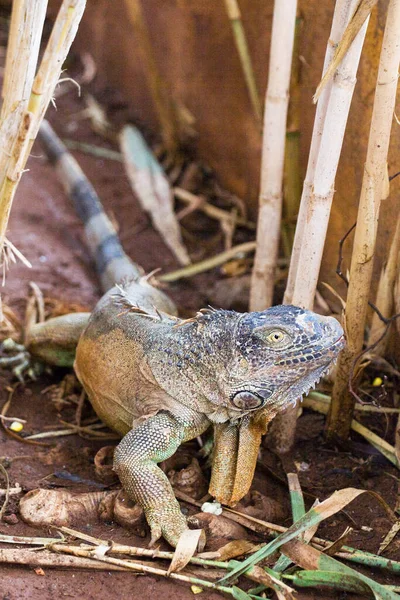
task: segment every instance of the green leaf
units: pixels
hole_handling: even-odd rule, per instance
[[[245,592],[239,588],[235,586],[233,586],[232,589],[232,595],[235,600],[251,600],[251,597]]]

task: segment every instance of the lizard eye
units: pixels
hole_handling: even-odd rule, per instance
[[[277,329],[276,330],[272,330],[266,337],[266,341],[270,343],[272,345],[276,345],[288,340],[289,336],[284,331]]]
[[[231,400],[234,406],[242,410],[252,410],[261,407],[264,403],[264,399],[256,394],[249,391],[240,391],[235,394]]]

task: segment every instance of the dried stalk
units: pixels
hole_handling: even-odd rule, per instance
[[[246,84],[256,120],[261,123],[262,117],[262,110],[260,98],[258,91],[253,68],[245,33],[240,10],[237,0],[224,0],[228,17],[230,19],[235,42],[239,56]]]
[[[157,277],[158,280],[164,283],[171,283],[180,279],[190,277],[214,268],[223,264],[229,260],[238,256],[252,252],[256,246],[256,242],[246,242],[241,244],[205,260],[187,266],[177,270]]]
[[[309,200],[299,260],[299,265],[293,293],[293,304],[312,309],[314,300],[331,207],[334,191],[334,184],[355,83],[359,61],[369,19],[366,19],[349,50],[336,71],[332,84],[313,180],[313,187]],[[350,8],[352,13],[359,0],[350,0]]]
[[[389,318],[393,315],[394,303],[394,289],[400,263],[400,215],[397,221],[396,228],[390,248],[388,259],[386,264],[382,269],[375,304],[381,313],[385,318]],[[373,314],[367,346],[371,346],[377,342],[382,336],[387,325],[381,320],[375,311]],[[379,343],[373,350],[374,354],[384,355],[389,336],[385,335]]]
[[[60,77],[62,67],[78,28],[87,0],[64,0],[61,6],[37,74],[32,84],[25,84],[24,90],[31,86],[29,101],[24,107],[17,124],[17,134],[9,139],[10,156],[4,174],[0,176],[1,185],[0,192],[0,255],[2,254],[9,215],[17,186],[21,177],[32,146],[44,115],[51,100],[54,89]]]
[[[265,106],[259,208],[257,231],[257,245],[251,281],[250,298],[250,311],[263,310],[272,304],[275,270],[278,251],[282,206],[282,189],[289,89],[297,6],[297,0],[276,0],[274,4],[268,83]]]
[[[26,133],[27,118],[25,114],[28,106],[29,97],[34,79],[44,21],[47,7],[47,0],[15,0],[12,10],[10,34],[7,52],[5,75],[2,91],[3,101],[0,116],[0,190],[8,176],[13,178],[16,164],[19,160],[19,153],[21,149],[21,139]],[[1,255],[11,207],[12,196],[0,196],[0,255]]]
[[[39,553],[33,550],[19,549],[8,549],[0,548],[0,563],[14,565],[18,564],[41,567],[56,568],[79,568],[96,570],[119,571],[129,571],[125,567],[98,562],[91,559],[65,555],[55,554],[54,552],[44,551]]]
[[[125,0],[126,9],[137,37],[139,50],[144,66],[144,73],[148,83],[151,95],[161,128],[161,133],[165,146],[172,155],[176,155],[179,147],[179,125],[176,111],[171,98],[167,91],[166,86],[159,71],[148,29],[142,9],[141,0]]]
[[[348,25],[344,33],[340,43],[336,48],[334,56],[332,61],[322,79],[317,89],[313,98],[314,102],[317,102],[328,80],[333,77],[336,69],[349,49],[351,45],[363,24],[371,12],[378,0],[360,0],[359,4]]]
[[[353,364],[363,347],[364,333],[372,273],[380,205],[381,200],[388,196],[387,157],[396,96],[400,55],[399,33],[400,29],[400,0],[390,0],[381,52],[368,147],[358,213],[350,272],[350,276],[345,315],[345,329],[347,333],[347,346],[342,352],[339,358],[336,380],[333,388],[331,409],[328,419],[327,433],[330,438],[338,436],[344,440],[348,436],[354,409],[355,399],[349,390],[349,379],[353,368]]]
[[[309,308],[313,308],[315,294],[334,190],[334,183],[339,159],[361,51],[368,23],[367,19],[355,39],[349,51],[336,71],[335,79],[327,83],[320,96],[316,113],[306,176],[304,184],[296,230],[284,302]],[[294,442],[298,405],[275,417],[270,429],[270,445],[282,453],[287,452]],[[337,0],[325,57],[324,72],[326,72],[333,58],[334,46],[339,42],[359,0]]]
[[[304,182],[299,214],[298,216],[289,273],[284,299],[284,304],[291,304],[293,301],[293,296],[299,264],[301,247],[304,237],[304,230],[314,179],[317,162],[332,85],[332,80],[329,80],[320,97],[317,106],[306,174]],[[335,7],[330,35],[327,45],[323,70],[324,75],[332,61],[335,50],[340,41],[351,16],[351,8],[355,6],[355,0],[337,0]]]

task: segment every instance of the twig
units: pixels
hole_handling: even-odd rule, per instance
[[[230,249],[210,258],[166,274],[158,276],[158,279],[162,282],[168,283],[176,281],[180,279],[190,277],[219,266],[231,259],[239,255],[249,253],[255,250],[256,246],[256,242],[246,242]]]

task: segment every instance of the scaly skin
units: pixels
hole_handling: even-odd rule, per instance
[[[143,507],[151,530],[153,544],[161,535],[174,546],[187,526],[168,480],[157,464],[172,455],[181,443],[196,437],[210,427],[214,427],[214,445],[210,493],[223,504],[233,505],[245,495],[251,485],[261,438],[272,418],[308,391],[328,368],[343,346],[343,330],[336,320],[291,306],[277,306],[261,312],[243,314],[224,310],[205,310],[185,321],[174,316],[175,308],[171,300],[140,275],[141,271],[123,252],[114,229],[104,213],[95,192],[49,126],[45,124],[41,136],[48,156],[61,172],[65,186],[85,224],[88,242],[106,292],[91,314],[61,317],[36,326],[29,332],[28,351],[52,364],[70,364],[76,346],[75,370],[100,418],[124,437],[116,450],[114,467],[128,495]],[[129,277],[120,285],[107,289],[122,277]]]

